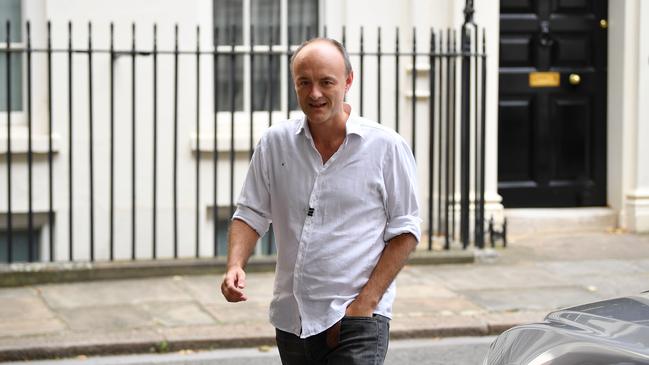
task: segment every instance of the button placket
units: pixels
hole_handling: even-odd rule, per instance
[[[298,307],[298,311],[300,314],[300,320],[303,318],[302,309],[303,304],[301,298],[301,291],[298,289],[305,287],[300,284],[303,272],[302,268],[304,263],[306,253],[308,249],[308,243],[311,232],[310,228],[312,223],[313,217],[306,214],[304,223],[298,246],[298,250],[293,275],[293,294],[296,300]],[[320,175],[321,167],[316,174],[309,198],[309,207],[314,207],[317,202],[317,196],[318,182]]]

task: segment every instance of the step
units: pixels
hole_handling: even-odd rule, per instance
[[[527,208],[505,209],[504,214],[507,219],[507,224],[508,236],[512,237],[521,236],[532,234],[545,233],[602,231],[613,230],[617,225],[617,214],[613,209],[606,207],[585,207],[583,208]]]

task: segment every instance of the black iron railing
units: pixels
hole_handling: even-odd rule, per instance
[[[194,123],[196,134],[193,199],[194,203],[193,257],[224,255],[221,219],[230,216],[235,206],[235,164],[242,158],[235,148],[237,121],[235,65],[238,56],[249,62],[248,157],[252,155],[255,141],[253,122],[261,117],[254,113],[255,97],[255,60],[266,60],[269,71],[283,58],[288,66],[293,48],[270,44],[263,51],[251,46],[246,51],[236,46],[200,48],[200,28],[196,28],[196,49],[180,50],[177,26],[175,26],[173,50],[161,50],[158,46],[158,27],[154,25],[150,49],[136,45],[136,24],[131,25],[131,48],[119,50],[115,48],[114,26],[110,24],[110,40],[108,49],[93,47],[92,24],[87,24],[87,48],[73,48],[73,28],[70,22],[67,28],[67,48],[54,48],[52,42],[52,27],[47,23],[47,45],[41,48],[33,47],[30,23],[26,23],[26,48],[11,48],[9,23],[7,23],[6,43],[0,50],[0,57],[5,57],[6,105],[11,108],[12,67],[25,69],[27,141],[26,164],[13,160],[12,139],[12,112],[3,111],[6,131],[6,148],[1,167],[6,171],[5,200],[0,208],[5,218],[2,233],[4,238],[6,262],[15,261],[16,216],[25,214],[27,221],[27,261],[80,261],[74,250],[88,244],[90,254],[82,260],[118,260],[115,251],[115,230],[130,230],[130,260],[144,258],[138,251],[138,230],[150,230],[151,259],[160,257],[159,240],[160,152],[172,150],[172,258],[181,257],[179,233],[180,215],[179,199],[191,199],[178,187],[180,161],[179,124]],[[485,35],[467,18],[458,44],[455,30],[430,30],[426,43],[417,38],[417,29],[412,28],[410,50],[404,50],[403,34],[394,29],[394,47],[386,47],[385,30],[377,29],[375,50],[369,50],[364,28],[360,28],[358,46],[347,44],[347,30],[342,28],[341,37],[356,65],[359,112],[363,116],[372,105],[378,121],[386,123],[409,140],[419,168],[427,171],[424,205],[427,219],[424,226],[429,251],[437,241],[447,250],[458,238],[464,248],[470,243],[469,231],[473,228],[475,246],[484,247],[485,90],[486,70]],[[38,166],[47,170],[47,190],[33,192],[33,95],[35,90],[47,89],[47,160],[38,162]],[[115,177],[118,169],[125,169],[116,159],[116,148],[130,144],[130,226],[117,225],[115,218]],[[173,141],[160,141],[159,57],[171,58],[173,66],[173,105],[164,105],[173,122]],[[98,72],[108,73],[108,159],[100,161],[95,146],[97,117],[94,105],[97,101],[95,78]],[[194,58],[195,120],[180,115],[179,92],[181,59]],[[207,82],[200,65],[212,63],[212,127],[212,146],[201,145],[201,126],[205,125],[201,113],[201,84]],[[47,249],[48,255],[36,255],[46,250],[34,249],[36,240],[33,202],[35,194],[47,194],[46,221],[49,228],[48,241],[39,246]],[[116,131],[116,94],[130,93],[130,141],[125,141]],[[56,120],[53,111],[53,74],[67,73],[67,116]],[[152,58],[152,85],[147,85],[152,103],[148,106],[138,101],[137,90],[141,89],[137,60],[144,57]],[[75,61],[80,55],[87,57],[87,93],[84,100],[74,93]],[[67,128],[68,139],[65,147],[66,169],[55,170],[56,154],[53,147],[53,131]],[[139,205],[137,172],[142,169],[151,171],[151,207]],[[96,173],[98,165],[108,170],[108,207],[96,206]],[[210,201],[212,208],[212,252],[201,252],[201,231],[210,224],[201,220],[201,211]],[[227,161],[219,158],[218,138],[228,132],[219,130],[218,114],[229,113],[229,148]],[[115,86],[115,64],[118,57],[130,57],[130,85]],[[211,200],[203,195],[201,156],[211,152]],[[12,185],[13,170],[27,168],[27,196],[17,196]],[[152,135],[137,135],[140,108],[152,108]],[[373,59],[376,72],[376,95],[368,95],[365,83],[368,59]],[[33,65],[32,55],[44,55],[46,79],[36,82],[32,79]],[[73,183],[79,170],[88,175],[88,198],[77,195]],[[267,126],[277,122],[275,100],[281,96],[272,93],[266,98]],[[383,87],[388,72],[393,72],[394,91],[390,114],[386,112],[385,100],[391,97]],[[290,97],[291,85],[276,74],[262,75],[271,91],[278,81]],[[228,183],[229,205],[219,214],[219,185]],[[137,155],[138,144],[149,139],[152,147],[150,163]],[[151,227],[138,226],[137,213],[151,208]],[[224,98],[219,93],[219,80],[228,80],[227,112],[221,111]],[[55,201],[56,184],[67,184],[67,202]],[[110,59],[108,69],[97,70],[93,61],[98,55]],[[75,207],[87,207],[88,219],[84,222],[75,221]],[[77,102],[87,102],[88,120],[74,113]],[[74,132],[82,121],[88,123],[87,143]],[[80,240],[74,229],[79,224],[89,225],[89,237]],[[56,210],[67,211],[67,227],[59,226],[56,221]],[[75,164],[74,155],[87,152],[89,164],[85,167]],[[404,62],[410,62],[410,82],[401,84]],[[405,127],[402,104],[409,101],[410,129]],[[27,199],[27,212],[17,212],[12,202]],[[427,150],[417,145],[417,135],[427,133]],[[67,55],[67,63],[53,66],[53,55]],[[106,225],[106,237],[97,240],[97,224]],[[56,257],[57,245],[67,245],[67,257]],[[61,242],[55,232],[67,228],[67,242]],[[12,60],[12,54],[26,55],[24,65]],[[272,238],[268,238],[263,253],[273,253]],[[107,210],[106,221],[98,221],[97,209]],[[283,109],[288,117],[291,111],[291,101],[287,97]],[[229,72],[224,74],[217,72],[222,61],[228,65]],[[98,258],[98,246],[108,255]],[[425,106],[427,118],[417,112]],[[384,117],[389,114],[394,116],[388,123]],[[427,90],[418,89],[425,80]],[[214,36],[218,38],[218,32],[227,30],[214,29]],[[427,103],[417,100],[427,96]]]

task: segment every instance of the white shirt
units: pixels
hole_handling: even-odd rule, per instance
[[[354,300],[368,280],[388,241],[401,234],[410,233],[420,240],[415,162],[409,147],[402,137],[392,130],[363,118],[350,116],[346,123],[346,138],[335,154],[323,165],[321,157],[316,149],[305,117],[286,121],[273,126],[264,133],[254,152],[233,219],[239,219],[250,225],[261,237],[265,234],[272,220],[277,250],[276,277],[270,311],[270,321],[276,328],[306,338],[326,330],[342,318],[348,305]],[[373,313],[391,318],[392,306],[396,292],[392,282]]]

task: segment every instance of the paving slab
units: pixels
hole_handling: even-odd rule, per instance
[[[552,310],[575,305],[582,304],[592,301],[600,300],[602,297],[581,286],[570,286],[568,287],[551,287],[517,288],[516,290],[502,289],[469,290],[461,292],[467,297],[476,304],[489,311],[541,310],[546,309]]]
[[[172,303],[166,302],[152,302],[140,304],[138,307],[144,311],[147,312],[154,324],[166,327],[201,325],[211,325],[217,322],[202,306],[197,303],[191,302]]]
[[[119,280],[88,282],[69,284],[49,284],[37,286],[42,296],[51,308],[74,308],[126,304],[133,304],[147,302],[158,302],[162,301],[179,302],[191,300],[190,296],[174,281],[173,277],[166,278],[154,278]]]
[[[133,305],[109,305],[107,306],[86,307],[72,308],[62,308],[57,312],[60,317],[72,331],[108,331],[149,327],[155,327],[154,319],[146,311]]]

